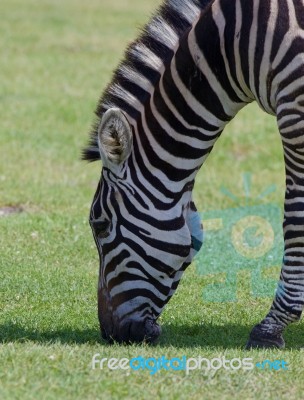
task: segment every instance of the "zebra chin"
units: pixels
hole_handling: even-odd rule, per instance
[[[135,320],[129,319],[122,324],[117,325],[108,327],[100,321],[100,326],[102,338],[110,343],[116,342],[126,344],[139,343],[143,343],[143,342],[151,344],[157,340],[161,333],[161,328],[155,321],[150,318],[147,318],[143,320]]]

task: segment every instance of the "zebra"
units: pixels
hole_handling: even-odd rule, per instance
[[[284,151],[286,186],[283,227],[284,241],[284,254],[278,286],[273,302],[265,318],[252,329],[246,347],[284,347],[283,331],[287,325],[300,319],[304,301],[304,120],[304,3],[300,0],[165,0],[149,21],[137,39],[128,46],[124,58],[115,71],[112,80],[99,100],[88,146],[83,150],[83,159],[90,161],[101,160],[103,168],[90,211],[90,223],[100,259],[98,287],[98,314],[102,336],[107,341],[153,343],[162,332],[157,319],[176,289],[184,272],[202,245],[203,233],[199,216],[192,198],[195,177],[227,123],[245,106],[255,100],[265,113],[276,116]]]

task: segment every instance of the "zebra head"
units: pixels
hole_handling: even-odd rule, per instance
[[[160,328],[156,321],[165,305],[173,294],[185,269],[202,243],[200,220],[191,197],[193,181],[184,185],[182,189],[171,195],[170,199],[164,200],[160,188],[147,181],[138,167],[139,149],[135,142],[135,134],[136,127],[132,125],[128,116],[118,108],[110,108],[104,114],[99,124],[97,140],[103,167],[100,181],[91,207],[90,224],[99,254],[100,266],[98,292],[98,313],[103,338],[120,342],[152,342],[160,335]]]

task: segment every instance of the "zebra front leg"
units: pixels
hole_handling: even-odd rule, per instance
[[[286,120],[286,112],[280,128],[283,143],[286,174],[286,187],[284,220],[283,224],[284,238],[284,255],[283,264],[277,289],[274,301],[268,314],[264,320],[259,324],[255,326],[251,332],[249,340],[247,344],[247,348],[256,347],[271,347],[284,348],[284,340],[282,334],[284,329],[289,323],[298,321],[302,313],[304,301],[304,145],[304,139],[303,128],[299,129],[303,124],[302,119],[298,118],[294,121],[296,114],[290,116]]]

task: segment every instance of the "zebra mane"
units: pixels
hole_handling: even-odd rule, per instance
[[[161,76],[161,70],[172,61],[174,51],[180,41],[191,28],[196,18],[215,0],[166,0],[159,8],[142,30],[140,35],[127,49],[123,60],[113,74],[112,80],[102,95],[95,111],[96,117],[90,133],[90,140],[88,146],[82,151],[82,159],[92,162],[100,159],[100,155],[97,142],[97,136],[98,128],[102,116],[110,107],[117,107],[121,109],[131,117],[135,119],[138,117],[138,104],[144,104],[150,94],[149,89],[157,84]]]

